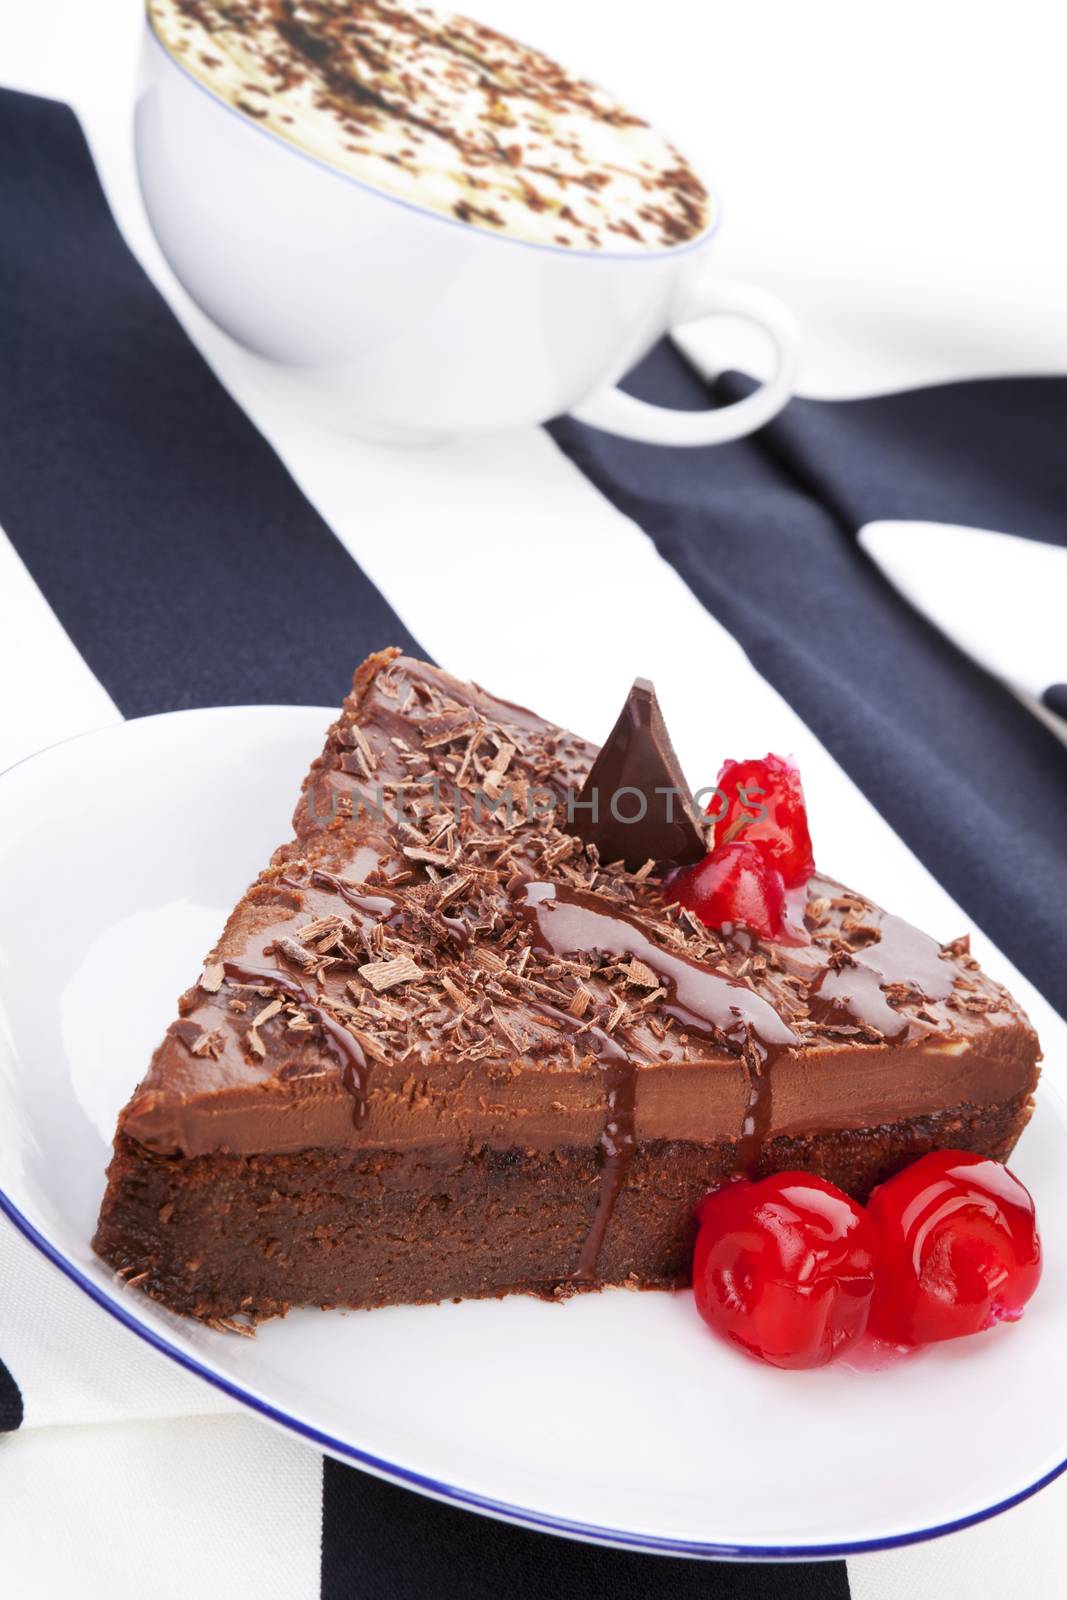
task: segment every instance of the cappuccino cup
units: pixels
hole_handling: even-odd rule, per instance
[[[253,354],[286,368],[314,413],[353,434],[412,442],[539,423],[566,412],[611,433],[662,445],[701,446],[741,438],[774,417],[792,392],[797,340],[791,313],[768,292],[719,280],[710,269],[717,208],[699,178],[662,136],[599,89],[517,42],[472,21],[380,0],[280,4],[267,0],[148,0],[135,124],[137,167],[148,216],[165,255],[187,292],[218,326]],[[659,408],[622,392],[615,384],[666,332],[712,314],[743,318],[766,331],[775,353],[768,381],[732,405],[695,412]]]

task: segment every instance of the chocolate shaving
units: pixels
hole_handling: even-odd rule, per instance
[[[358,968],[359,975],[377,991],[381,992],[397,985],[419,980],[425,976],[421,968],[409,956],[400,956],[393,959],[369,963]]]
[[[287,935],[274,938],[273,945],[275,952],[281,954],[287,960],[305,972],[310,972],[316,969],[320,963],[320,958],[302,944]]]
[[[620,969],[627,982],[637,987],[655,989],[659,987],[659,980],[655,974],[648,965],[634,957],[627,966]]]

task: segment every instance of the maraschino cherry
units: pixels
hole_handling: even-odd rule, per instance
[[[873,1191],[867,1208],[880,1237],[881,1264],[870,1320],[871,1333],[881,1339],[904,1346],[941,1341],[981,1331],[1003,1320],[1017,1320],[1040,1280],[1041,1250],[1032,1198],[1022,1184],[1000,1163],[970,1152],[943,1149],[928,1154]]]
[[[776,939],[785,927],[785,888],[781,875],[752,844],[738,840],[710,853],[692,867],[672,875],[663,888],[669,903],[678,903],[690,910],[707,926],[739,925],[766,939]]]
[[[722,807],[722,796],[726,796],[726,811],[715,822],[713,848],[717,849],[739,837],[758,848],[769,864],[779,871],[787,888],[804,885],[814,870],[814,857],[798,767],[781,757],[770,753],[764,759],[726,760],[719,774],[717,798],[707,813],[714,816]]]
[[[714,1331],[753,1357],[783,1369],[823,1366],[857,1341],[865,1331],[874,1287],[878,1236],[863,1208],[825,1180],[805,1172],[783,1172],[756,1182],[737,1181],[715,1191],[701,1204],[693,1273],[694,1292],[699,1313]]]
[[[775,755],[761,759],[726,762],[720,773],[718,797],[708,811],[709,816],[725,805],[724,814],[715,821],[713,849],[696,865],[670,873],[663,883],[666,900],[686,906],[704,925],[717,928],[743,928],[766,940],[793,943],[805,940],[803,929],[789,925],[785,889],[805,884],[815,867],[799,774],[795,766]]]

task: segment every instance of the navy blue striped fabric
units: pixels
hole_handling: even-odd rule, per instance
[[[23,1399],[18,1385],[7,1367],[0,1360],[0,1433],[15,1430],[20,1427],[23,1419]]]
[[[421,652],[411,635],[299,490],[277,455],[216,379],[119,236],[76,120],[65,106],[7,91],[0,98],[0,522],[78,649],[126,716],[196,706],[254,703],[338,704],[350,685],[354,665],[372,650],[393,643]]]
[[[110,217],[79,127],[65,107],[0,91],[0,521],[76,645],[126,716],[225,702],[338,703],[361,656],[391,641],[419,651],[407,630],[307,503],[267,444],[228,397],[129,253]],[[620,1554],[536,1535],[447,1509],[328,1460],[323,1471],[322,1592],[326,1600],[362,1595],[404,1600],[507,1592],[533,1598],[575,1593],[626,1600],[701,1594],[736,1600],[848,1600],[844,1563],[747,1569]],[[0,1416],[19,1420],[18,1386],[5,1389],[0,1368]]]
[[[513,1528],[434,1502],[418,1501],[405,1491],[327,1461],[324,1494],[323,1600],[351,1600],[380,1593],[372,1584],[374,1575],[390,1573],[389,1600],[496,1600],[506,1596],[521,1600],[643,1600],[848,1600],[849,1586],[844,1562],[779,1565],[710,1563],[649,1556],[569,1542],[545,1534]]]
[[[748,441],[712,449],[668,449],[625,442],[567,419],[552,425],[554,438],[611,500],[641,526],[698,597],[740,642],[756,667],[782,693],[883,814],[966,910],[1065,1015],[1067,1011],[1067,838],[1067,749],[1005,688],[954,647],[895,592],[857,544],[856,530],[874,520],[921,520],[981,527],[1061,544],[1067,542],[1067,378],[974,381],[849,402],[794,401],[776,422]],[[707,388],[666,342],[633,373],[627,387],[645,399],[690,409],[708,405]],[[709,717],[731,686],[708,684]],[[730,395],[743,385],[733,378],[721,386]],[[823,854],[828,871],[834,868],[829,844]]]
[[[1044,703],[1061,717],[1067,718],[1067,684],[1057,683],[1048,687],[1045,691],[1043,697]]]

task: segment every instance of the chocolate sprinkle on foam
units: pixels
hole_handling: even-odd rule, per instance
[[[383,0],[148,0],[149,18],[160,42],[199,82],[254,121],[302,150],[385,193],[491,232],[561,247],[631,252],[680,245],[702,233],[710,223],[710,200],[699,179],[661,135],[594,85],[569,73],[544,55],[470,19]]]

